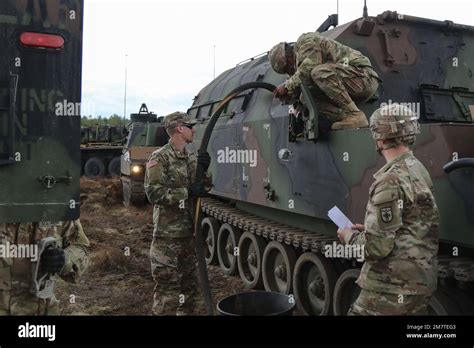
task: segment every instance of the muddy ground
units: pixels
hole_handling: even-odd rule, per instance
[[[70,284],[60,280],[56,286],[56,295],[61,302],[62,315],[151,315],[154,282],[151,277],[149,254],[149,249],[152,238],[152,206],[126,208],[122,203],[120,181],[116,179],[93,180],[81,178],[81,222],[90,241],[90,266],[78,284]],[[214,301],[245,290],[240,278],[225,276],[217,266],[211,266],[208,271]],[[206,314],[202,301],[196,314],[201,315]],[[130,255],[126,256],[127,249]]]

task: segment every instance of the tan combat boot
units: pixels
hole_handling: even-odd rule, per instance
[[[365,115],[362,111],[358,109],[354,102],[352,102],[343,109],[344,117],[342,121],[334,122],[331,127],[333,130],[344,129],[350,129],[368,127],[368,123],[367,119]]]

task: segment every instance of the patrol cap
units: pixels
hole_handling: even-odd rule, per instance
[[[417,114],[408,107],[404,105],[396,103],[390,103],[384,105],[373,113],[370,119],[370,127],[374,140],[380,140],[410,137],[420,133]]]
[[[173,127],[179,124],[191,125],[195,125],[197,122],[192,120],[186,113],[180,112],[175,112],[164,117],[164,125],[166,129]]]
[[[286,61],[286,47],[287,43],[285,42],[280,42],[272,48],[269,52],[269,60],[272,67],[274,71],[280,74],[284,74],[287,62]]]

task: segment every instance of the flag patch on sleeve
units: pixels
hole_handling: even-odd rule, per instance
[[[151,160],[147,162],[147,167],[148,169],[152,168],[158,164],[159,163],[155,160]]]

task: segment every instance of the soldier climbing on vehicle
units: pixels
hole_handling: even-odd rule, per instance
[[[291,75],[284,83],[276,88],[274,95],[281,99],[298,99],[302,81],[309,87],[315,100],[318,111],[321,115],[327,117],[332,123],[332,129],[340,129],[368,127],[367,117],[357,106],[355,102],[363,103],[370,99],[375,93],[381,81],[371,64],[370,60],[360,52],[331,39],[322,36],[318,32],[301,34],[294,47],[286,42],[282,42],[274,46],[269,53],[269,59],[273,69],[278,73]]]

